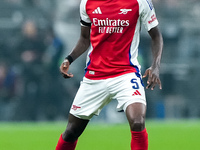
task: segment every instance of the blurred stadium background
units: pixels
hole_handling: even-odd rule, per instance
[[[70,71],[74,74],[74,78],[67,80],[63,79],[58,70],[59,66],[63,59],[71,50],[78,39],[80,30],[79,19],[79,6],[80,0],[1,0],[0,3],[0,122],[14,122],[29,121],[33,122],[44,121],[54,121],[58,122],[67,120],[68,113],[71,103],[78,88],[80,81],[84,75],[85,59],[84,55],[72,64]],[[164,49],[161,67],[161,76],[163,87],[162,91],[157,89],[153,92],[148,89],[146,93],[148,102],[147,119],[178,120],[186,119],[189,120],[194,119],[198,120],[200,116],[200,79],[200,18],[200,0],[153,0],[156,10],[164,40]],[[100,116],[93,119],[94,122],[121,123],[127,122],[123,113],[117,113],[115,110],[116,102],[114,101],[104,108]],[[139,55],[139,60],[142,66],[142,73],[151,63],[151,54],[149,37],[145,30],[142,28]]]

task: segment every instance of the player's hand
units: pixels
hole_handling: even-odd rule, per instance
[[[70,64],[68,60],[66,58],[61,65],[60,67],[60,71],[64,78],[69,78],[73,77],[73,74],[72,73],[68,73],[69,68]]]
[[[152,88],[150,89],[153,90],[154,90],[155,87],[158,83],[159,89],[162,89],[162,85],[159,77],[159,69],[158,68],[152,69],[151,67],[146,70],[144,76],[143,74],[143,78],[147,77],[148,76],[147,84],[146,89]]]

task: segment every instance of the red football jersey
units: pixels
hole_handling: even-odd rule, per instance
[[[86,26],[91,26],[91,38],[90,36],[91,44],[88,53],[87,62],[85,77],[91,79],[104,79],[117,76],[128,73],[133,72],[139,72],[140,66],[137,60],[138,52],[139,39],[141,26],[143,24],[148,31],[152,28],[158,25],[158,23],[154,9],[151,0],[92,0],[82,0],[80,5],[81,25]]]

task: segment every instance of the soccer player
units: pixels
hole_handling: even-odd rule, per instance
[[[55,150],[74,150],[76,146],[79,137],[82,133],[90,120],[94,115],[98,115],[103,107],[113,99],[118,100],[117,110],[123,110],[127,117],[130,127],[132,137],[131,142],[131,150],[148,150],[148,137],[145,125],[146,101],[144,88],[141,77],[140,70],[140,66],[137,60],[139,40],[141,25],[144,25],[150,36],[152,41],[152,48],[153,60],[151,66],[146,71],[143,77],[148,77],[146,89],[150,88],[152,91],[157,84],[161,90],[162,86],[159,76],[159,72],[163,43],[162,36],[158,28],[158,23],[153,5],[151,0],[82,0],[80,5],[81,25],[81,32],[79,40],[75,47],[62,63],[60,67],[61,72],[65,78],[72,78],[74,74],[68,73],[69,65],[88,49],[88,53],[84,78],[76,95],[71,108],[68,120],[68,124],[66,129],[60,137]]]

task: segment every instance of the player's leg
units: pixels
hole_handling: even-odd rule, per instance
[[[73,150],[75,149],[78,137],[81,135],[87,125],[89,121],[93,116],[94,115],[98,115],[103,107],[110,99],[107,91],[106,90],[104,81],[91,80],[84,78],[78,91],[76,95],[71,108],[67,127],[66,129],[60,138],[57,145],[56,150]]]
[[[133,103],[129,105],[126,109],[126,115],[130,125],[131,131],[141,131],[145,129],[145,119],[146,109],[146,105],[145,105],[142,103]]]
[[[68,124],[66,129],[63,133],[62,136],[65,141],[72,142],[76,141],[78,138],[82,133],[87,125],[89,121],[90,120],[86,120],[78,118],[70,114],[69,115],[69,119]]]
[[[58,143],[56,147],[56,150],[74,150],[76,146],[78,138],[82,133],[87,125],[89,121],[89,120],[80,119],[70,114],[69,116],[67,128],[66,129],[60,137]]]
[[[131,150],[147,150],[148,148],[148,135],[145,126],[145,121],[146,107],[147,106],[142,103],[131,103],[126,109],[126,115],[129,122],[130,127],[131,131],[132,138],[131,141]]]

